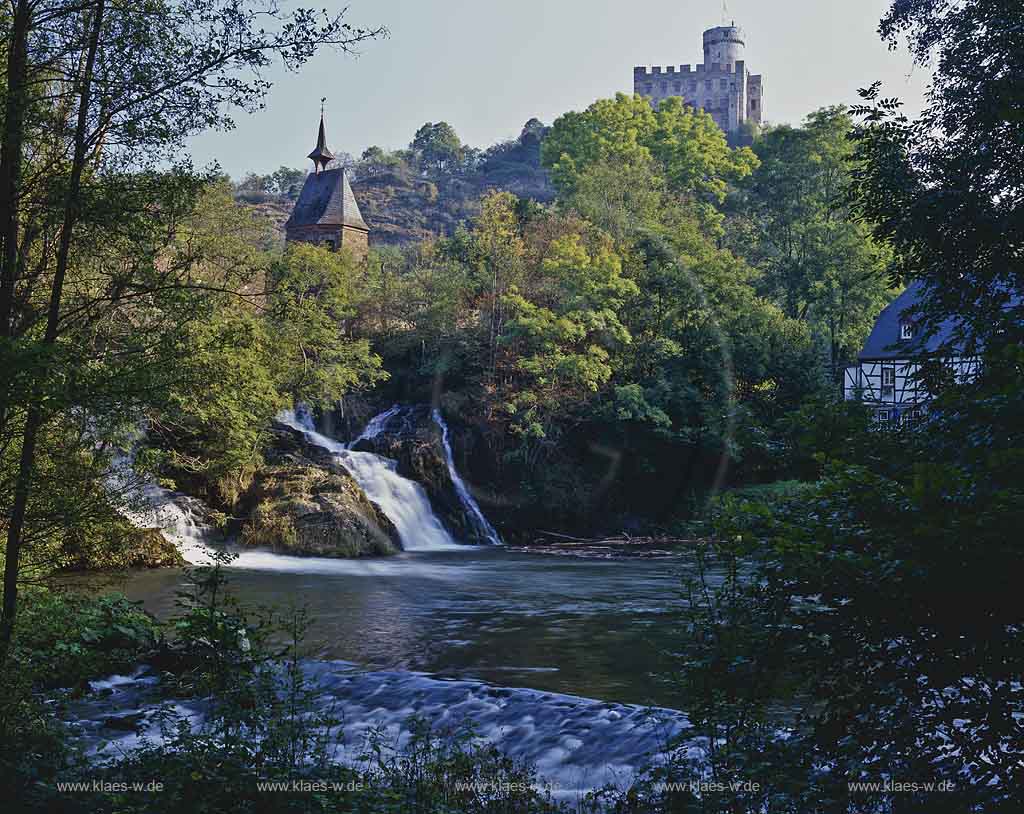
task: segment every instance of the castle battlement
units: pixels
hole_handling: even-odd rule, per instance
[[[724,131],[735,135],[748,120],[760,125],[763,118],[763,81],[761,75],[753,75],[747,70],[744,58],[745,41],[741,29],[733,25],[713,28],[703,32],[704,63],[661,66],[636,66],[633,70],[634,92],[650,99],[652,106],[657,107],[664,98],[681,97],[685,103],[709,113]]]

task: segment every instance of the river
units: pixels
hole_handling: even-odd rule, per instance
[[[441,677],[478,679],[492,684],[579,695],[607,701],[677,707],[683,703],[672,688],[654,677],[666,666],[661,653],[671,647],[675,615],[682,605],[679,593],[681,560],[595,560],[515,553],[499,547],[466,547],[458,551],[407,552],[387,559],[345,560],[283,556],[261,551],[245,551],[228,570],[231,588],[244,604],[286,607],[291,603],[308,608],[311,623],[306,644],[312,658],[349,661],[371,670],[413,670]],[[179,569],[134,572],[115,578],[112,587],[141,602],[155,615],[164,619],[174,613],[176,593],[188,577]]]

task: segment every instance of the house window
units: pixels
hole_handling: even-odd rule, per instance
[[[884,395],[890,395],[893,393],[895,381],[895,367],[883,367],[881,373],[881,379],[882,391]]]
[[[752,99],[750,103],[751,107],[752,110],[756,110],[758,105],[758,104],[756,99]]]
[[[902,322],[900,326],[901,335],[901,340],[908,340],[913,338],[914,334],[914,327],[912,323],[908,322]]]
[[[877,413],[877,418],[879,422],[889,422],[890,418],[890,410],[879,410]]]

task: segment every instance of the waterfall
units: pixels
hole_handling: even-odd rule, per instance
[[[169,541],[176,545],[185,561],[191,565],[212,565],[209,544],[218,538],[217,530],[207,522],[204,504],[197,499],[163,488],[151,480],[140,476],[134,470],[134,454],[130,453],[116,456],[107,479],[108,490],[120,513],[135,526],[142,529],[156,529]]]
[[[489,523],[459,474],[455,465],[449,439],[449,428],[439,410],[435,407],[432,411],[432,417],[441,430],[448,471],[453,484],[462,503],[477,533],[492,544],[501,545],[501,539],[494,527]]]
[[[347,446],[315,431],[310,413],[300,407],[298,411],[286,411],[277,417],[280,422],[303,433],[308,442],[333,454],[341,465],[350,473],[371,501],[377,505],[396,527],[405,551],[429,551],[463,549],[451,537],[434,514],[425,491],[421,485],[398,474],[396,462],[375,454],[350,450]],[[367,432],[379,433],[386,422],[385,416],[394,415],[398,406],[372,419],[363,435],[368,438]]]
[[[370,420],[360,435],[348,444],[348,448],[354,447],[357,442],[366,439],[373,439],[383,432],[389,420],[394,416],[401,412],[401,407],[396,404],[390,408],[374,417]]]

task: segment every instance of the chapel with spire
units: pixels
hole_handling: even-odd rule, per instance
[[[368,251],[369,228],[361,214],[350,184],[346,169],[342,167],[327,169],[335,157],[327,145],[322,107],[316,147],[308,156],[314,163],[314,169],[307,177],[291,215],[285,225],[286,240],[306,242],[329,247],[334,250],[346,249],[358,260],[364,260]]]

